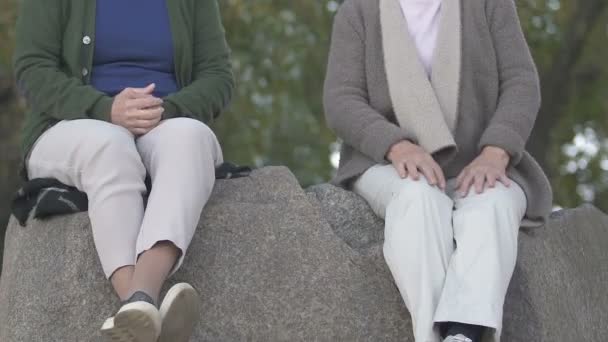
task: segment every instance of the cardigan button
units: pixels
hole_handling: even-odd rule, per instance
[[[82,71],[82,76],[87,76],[89,72],[90,71],[86,68],[83,68]]]
[[[91,43],[91,38],[88,36],[84,36],[82,39],[83,44],[88,45]]]

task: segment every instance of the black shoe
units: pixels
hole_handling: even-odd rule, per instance
[[[468,324],[456,322],[446,322],[441,324],[440,328],[441,336],[446,339],[443,341],[466,342],[480,342],[483,334],[486,328],[484,326]]]

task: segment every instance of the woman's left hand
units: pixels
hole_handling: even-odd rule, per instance
[[[498,181],[509,187],[512,181],[507,177],[506,172],[507,167],[510,161],[510,156],[506,151],[498,147],[492,146],[486,146],[482,151],[479,156],[462,171],[457,178],[457,188],[462,197],[466,197],[473,186],[479,195],[488,187],[493,188]]]

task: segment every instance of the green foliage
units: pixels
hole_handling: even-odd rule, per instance
[[[229,42],[233,50],[234,71],[237,77],[237,96],[229,112],[223,115],[216,127],[227,159],[254,166],[271,165],[287,165],[293,170],[300,181],[307,185],[324,181],[330,177],[332,170],[329,159],[330,145],[335,139],[325,126],[321,99],[332,14],[329,5],[321,1],[231,0],[221,3]]]
[[[603,210],[608,210],[608,52],[608,6],[606,6],[593,28],[586,37],[578,58],[570,71],[562,70],[560,72],[569,72],[567,97],[563,107],[554,112],[544,114],[552,116],[553,125],[543,128],[550,130],[550,139],[547,143],[546,153],[549,155],[550,167],[554,171],[552,179],[557,204],[567,207],[576,206],[583,202],[591,202]],[[558,40],[561,32],[568,29],[571,23],[565,13],[573,11],[580,3],[574,0],[558,2],[564,7],[556,14],[559,29],[556,34]],[[534,51],[549,54],[556,49],[546,48],[542,45]],[[544,102],[555,101],[552,97],[545,96]]]

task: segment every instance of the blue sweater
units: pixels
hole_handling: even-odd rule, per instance
[[[156,83],[155,97],[164,97],[178,90],[175,74],[173,42],[166,0],[97,0],[96,27],[93,63],[91,78],[91,83],[94,87],[110,96],[114,96],[127,87],[144,87],[151,83]]]

